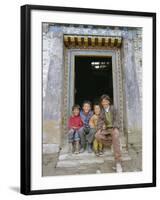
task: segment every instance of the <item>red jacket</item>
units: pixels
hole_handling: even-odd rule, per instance
[[[78,129],[82,127],[83,125],[83,123],[80,117],[81,116],[71,116],[68,121],[68,128],[70,129],[74,127],[76,127],[76,129]]]

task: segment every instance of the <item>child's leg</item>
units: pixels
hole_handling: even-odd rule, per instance
[[[82,152],[84,151],[84,147],[86,142],[85,139],[86,141],[85,134],[85,129],[86,128],[82,127],[78,130],[78,132],[80,139],[81,146]]]
[[[98,142],[99,155],[103,155],[103,144],[100,142]]]
[[[102,151],[103,149],[103,144],[100,142],[98,143],[99,147],[99,151]]]
[[[70,129],[68,133],[68,142],[71,143],[74,141],[74,131],[75,133],[74,129]]]
[[[79,153],[79,149],[80,145],[79,141],[75,141],[75,152],[73,153],[78,154]]]
[[[72,129],[70,129],[68,133],[68,137],[69,147],[69,153],[72,153],[73,152],[73,148],[74,136],[74,132],[76,132]]]
[[[92,146],[95,134],[96,131],[95,128],[89,128],[88,130],[88,134],[86,135],[87,145],[88,152],[91,153],[92,151]]]
[[[78,154],[79,152],[79,148],[80,144],[79,146],[80,142],[80,137],[78,131],[75,131],[74,137],[75,145],[75,153]]]
[[[98,154],[98,141],[95,139],[94,138],[93,145],[94,151],[97,156]]]
[[[112,131],[112,141],[114,153],[116,163],[117,162],[121,162],[121,156],[120,141],[120,137],[119,130],[116,128],[115,127]]]
[[[91,143],[93,142],[96,130],[95,128],[89,128],[88,130],[88,134],[86,135],[86,139],[89,144],[93,144]]]

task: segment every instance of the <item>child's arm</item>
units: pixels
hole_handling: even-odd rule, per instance
[[[94,128],[94,117],[92,116],[89,121],[89,124],[90,128]]]
[[[83,122],[81,118],[79,118],[79,127],[77,128],[81,128],[83,126]]]
[[[97,125],[97,130],[102,130],[103,128],[104,123],[105,125],[105,117],[103,112],[101,112],[98,118]]]
[[[72,121],[71,116],[68,121],[68,129],[71,129],[72,127]]]
[[[72,126],[72,129],[78,129],[80,127]]]

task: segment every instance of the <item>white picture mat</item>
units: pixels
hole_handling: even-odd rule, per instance
[[[75,13],[52,11],[39,11],[33,10],[31,17],[31,121],[31,190],[40,190],[62,188],[66,188],[79,187],[113,185],[147,183],[152,182],[152,75],[152,18],[148,17],[136,17],[126,16],[80,13]],[[143,66],[143,92],[142,90],[143,98],[143,130],[142,134],[143,138],[142,143],[143,159],[142,163],[143,167],[143,172],[137,172],[123,173],[119,174],[113,173],[86,175],[58,176],[42,177],[42,106],[42,62],[42,22],[61,23],[84,24],[120,26],[141,27],[143,28],[143,56],[142,60]]]

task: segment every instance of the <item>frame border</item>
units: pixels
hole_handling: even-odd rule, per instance
[[[20,127],[21,137],[20,147],[21,149],[20,156],[21,160],[20,165],[20,192],[25,195],[46,194],[57,193],[78,192],[102,190],[123,189],[135,188],[156,187],[156,13],[148,12],[127,11],[119,10],[115,10],[93,9],[89,8],[69,7],[46,6],[44,5],[22,5],[21,8],[21,70],[20,74],[21,78],[21,85],[20,87],[21,95],[20,99],[21,103],[20,107],[21,123]],[[152,17],[153,23],[152,30],[153,36],[152,41],[153,53],[152,51],[153,61],[152,63],[153,71],[152,77],[153,81],[153,90],[152,94],[153,104],[152,106],[153,110],[152,112],[153,118],[152,117],[153,123],[152,133],[153,141],[153,147],[152,151],[153,159],[152,168],[153,166],[152,177],[152,183],[131,184],[108,186],[81,187],[71,188],[52,189],[42,190],[31,190],[31,136],[31,10],[61,11],[70,12],[74,12],[93,13],[121,15],[130,16],[135,16]]]

